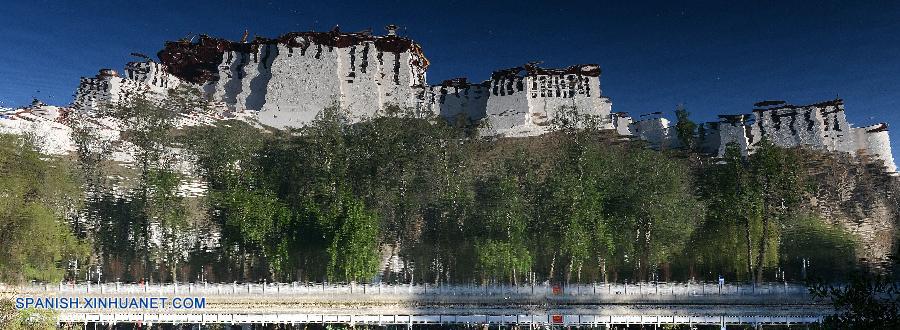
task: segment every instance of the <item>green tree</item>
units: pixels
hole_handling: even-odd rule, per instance
[[[765,267],[778,261],[772,259],[770,255],[776,256],[779,254],[769,252],[776,249],[780,236],[780,230],[796,213],[805,191],[805,173],[800,161],[792,151],[778,147],[764,139],[750,158],[750,166],[760,193],[762,228],[760,239],[758,243],[756,278],[757,283],[762,281]]]
[[[804,212],[799,214],[791,215],[791,219],[781,227],[782,233],[779,245],[779,266],[794,279],[803,280],[808,280],[814,276],[827,280],[843,280],[846,274],[853,274],[857,267],[857,261],[856,252],[859,245],[859,237],[849,233],[838,225],[828,223],[818,215]],[[804,271],[804,264],[809,268]]]
[[[160,237],[156,249],[157,258],[167,265],[171,281],[177,281],[178,264],[184,261],[184,248],[188,245],[189,221],[183,195],[182,197],[178,191],[182,176],[178,173],[171,170],[159,169],[154,169],[147,174],[145,184],[149,192],[145,201],[144,214],[154,224],[158,224]]]
[[[31,308],[29,309],[17,310],[12,299],[0,298],[0,326],[3,326],[3,329],[14,330],[43,330],[57,329],[57,317],[55,311],[48,309],[37,309]]]
[[[605,206],[606,216],[612,219],[612,227],[629,234],[625,235],[616,235],[616,250],[620,261],[634,265],[636,278],[642,280],[650,278],[650,271],[667,264],[682,253],[696,225],[697,219],[702,212],[702,207],[692,194],[692,181],[689,168],[683,163],[667,157],[663,154],[645,149],[624,151],[613,148],[602,157],[607,160],[608,167],[603,185],[607,195]]]
[[[598,183],[589,179],[579,178],[578,174],[565,171],[559,171],[551,175],[544,183],[545,190],[544,217],[547,224],[552,228],[553,248],[558,253],[561,260],[565,261],[564,277],[567,284],[571,279],[574,273],[580,282],[582,268],[587,261],[595,258],[606,259],[610,257],[614,250],[609,226],[604,216],[602,192],[598,188]],[[550,273],[551,278],[555,275]]]
[[[514,177],[507,174],[502,176],[485,178],[478,184],[476,192],[476,218],[473,232],[477,239],[476,246],[477,268],[481,270],[484,279],[491,279],[518,283],[519,276],[523,276],[531,270],[532,256],[525,244],[527,227],[530,221],[530,217],[525,206],[526,202]]]
[[[683,105],[679,105],[675,111],[677,121],[675,127],[677,136],[681,144],[685,149],[692,150],[696,149],[697,124],[689,119],[690,114]]]
[[[137,174],[136,187],[129,197],[135,201],[141,211],[135,219],[131,219],[136,235],[135,245],[143,256],[144,262],[143,266],[146,277],[152,276],[154,265],[154,255],[168,267],[171,281],[176,279],[177,267],[182,260],[184,246],[182,242],[187,233],[189,219],[185,211],[184,197],[177,193],[182,179],[177,169],[180,161],[177,156],[180,147],[174,135],[179,114],[196,109],[189,100],[189,92],[180,89],[170,91],[170,96],[159,100],[137,96],[113,105],[109,110],[111,115],[120,122],[123,141],[132,146]],[[151,229],[158,226],[163,237],[159,240],[153,240]],[[202,105],[201,101],[194,102]]]
[[[224,219],[224,229],[232,239],[238,239],[241,249],[245,255],[245,260],[250,255],[261,253],[264,259],[268,262],[269,272],[268,276],[274,278],[285,278],[283,273],[288,265],[287,246],[291,237],[284,237],[290,233],[291,217],[291,212],[273,193],[263,190],[253,190],[233,189],[219,193],[216,199],[217,207]]]
[[[324,220],[331,224],[331,242],[327,249],[329,257],[328,270],[328,278],[333,281],[366,281],[372,279],[377,272],[379,263],[378,242],[379,229],[377,216],[366,210],[362,202],[346,194],[342,194],[340,199],[334,209],[326,215],[331,219]]]
[[[264,145],[268,142],[277,141],[274,135],[242,121],[226,120],[212,125],[193,126],[184,129],[181,141],[190,154],[198,176],[207,184],[207,194],[205,200],[208,206],[206,215],[211,221],[210,230],[222,230],[219,248],[216,252],[224,263],[236,269],[241,269],[240,277],[249,278],[254,259],[258,257],[267,262],[267,276],[280,279],[289,279],[288,275],[293,273],[290,256],[285,241],[271,241],[291,234],[283,231],[290,229],[291,212],[266,183],[262,170]]]
[[[458,242],[451,241],[460,237],[451,233],[460,231],[457,224],[466,219],[451,216],[450,211],[464,217],[472,190],[464,186],[471,181],[468,155],[462,153],[466,150],[465,132],[451,127],[444,121],[431,114],[420,113],[393,106],[387,106],[389,116],[377,118],[348,126],[344,134],[348,153],[347,176],[351,178],[348,182],[355,195],[363,199],[367,207],[378,214],[381,222],[381,240],[394,257],[403,258],[405,267],[397,273],[387,272],[387,280],[394,276],[437,280],[457,265]],[[462,200],[450,200],[450,196],[460,196]],[[444,228],[451,232],[440,232],[435,228]],[[436,209],[440,205],[449,209]]]
[[[0,216],[0,242],[4,242],[0,254],[0,282],[18,282],[26,280],[57,281],[63,278],[68,261],[80,260],[85,265],[89,253],[88,246],[74,235],[67,221],[75,212],[80,203],[80,193],[66,162],[53,158],[47,158],[39,153],[31,142],[20,137],[2,134],[0,138]]]
[[[748,164],[735,144],[730,144],[726,148],[722,163],[705,170],[701,185],[701,194],[709,207],[703,224],[693,242],[702,258],[701,262],[713,268],[716,272],[721,273],[723,269],[733,271],[739,279],[745,276],[749,279],[753,279],[756,248],[755,242],[760,240],[762,222],[760,194]],[[721,254],[720,251],[743,251],[743,253]]]
[[[791,220],[795,219],[805,191],[805,178],[802,164],[791,150],[777,147],[765,140],[759,143],[753,155],[744,158],[734,144],[728,147],[722,164],[716,165],[711,169],[703,188],[704,194],[709,202],[709,212],[702,233],[712,240],[719,238],[730,237],[738,230],[742,231],[743,240],[741,249],[745,253],[739,258],[744,264],[743,273],[756,282],[763,281],[764,270],[778,264],[782,228],[790,225]],[[718,243],[734,242],[734,240],[722,239]]]
[[[888,275],[865,272],[854,272],[850,274],[848,283],[844,285],[832,285],[819,281],[811,283],[809,287],[811,293],[816,297],[833,305],[835,313],[826,317],[823,326],[830,329],[895,329],[900,327],[900,283],[896,277]],[[900,263],[900,259],[894,256],[890,268],[896,267]]]
[[[552,241],[553,257],[551,257],[550,278],[554,277],[556,255],[565,262],[564,273],[565,282],[570,283],[573,273],[580,282],[583,266],[589,260],[605,260],[611,257],[614,249],[608,222],[604,215],[605,198],[601,183],[603,172],[600,166],[605,163],[598,158],[599,154],[588,147],[587,137],[581,132],[572,131],[568,133],[561,159],[556,162],[554,170],[544,180],[541,206],[543,222],[548,225],[556,239]]]
[[[186,128],[182,138],[182,142],[192,156],[199,175],[208,183],[210,190],[215,191],[224,190],[247,185],[255,186],[259,185],[259,165],[257,160],[263,148],[264,143],[273,139],[273,134],[257,128],[248,123],[235,120],[227,120],[213,124]]]
[[[532,258],[526,246],[521,242],[515,242],[503,240],[493,240],[490,239],[476,243],[476,251],[478,267],[486,278],[497,279],[506,279],[514,285],[518,285],[517,277],[526,275],[530,270],[532,265]]]

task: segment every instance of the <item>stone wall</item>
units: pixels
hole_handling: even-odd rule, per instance
[[[328,32],[292,32],[274,39],[258,38],[249,42],[235,42],[206,36],[166,43],[166,47],[158,53],[161,63],[149,61],[129,63],[123,78],[110,69],[94,78],[83,78],[74,106],[81,109],[94,109],[108,102],[114,103],[136,94],[164,95],[166,89],[185,84],[202,89],[214,104],[231,112],[257,112],[260,123],[278,128],[301,127],[312,121],[326,107],[337,107],[354,122],[381,115],[388,106],[434,113],[454,122],[464,118],[469,124],[478,122],[483,136],[529,136],[547,133],[561,108],[576,108],[579,114],[598,117],[603,127],[626,132],[629,119],[617,119],[616,127],[610,114],[611,101],[600,92],[600,67],[592,64],[572,66],[560,69],[542,68],[533,64],[494,72],[490,80],[473,85],[464,78],[451,79],[434,86],[426,86],[427,61],[419,45],[409,39],[398,37],[392,29],[386,36],[374,36],[367,32],[347,33],[335,30]]]
[[[594,116],[602,120],[603,128],[612,129],[613,125],[610,120],[611,101],[601,93],[599,80],[600,72],[599,66],[593,64],[577,65],[562,69],[541,68],[531,63],[525,66],[496,71],[487,83],[489,90],[484,127],[481,134],[492,136],[529,136],[543,134],[551,130],[553,121],[558,115],[559,110],[566,108],[574,108],[580,114]]]
[[[439,85],[430,86],[427,95],[428,99],[425,103],[430,104],[432,112],[446,119],[451,122],[455,122],[459,119],[465,119],[470,122],[474,122],[482,119],[485,117],[490,90],[486,84],[472,84],[468,82],[466,78],[456,78],[454,79],[446,80]]]
[[[0,134],[28,135],[32,137],[36,147],[42,153],[54,155],[64,155],[75,150],[70,130],[64,123],[64,118],[71,109],[46,105],[36,100],[31,106],[19,109],[10,109],[0,108]]]
[[[781,147],[797,147],[802,146],[819,150],[844,152],[856,155],[865,154],[881,161],[891,173],[897,170],[890,149],[890,143],[886,124],[874,125],[862,128],[854,128],[846,119],[843,100],[837,99],[808,105],[792,105],[782,101],[764,101],[756,103],[752,115],[732,115],[720,116],[719,131],[719,157],[724,154],[725,146],[729,143],[735,142],[744,154],[752,153],[760,141],[765,139]]]
[[[869,156],[882,161],[889,172],[896,172],[896,167],[892,153],[887,124],[882,123],[878,124],[854,129],[856,146],[860,153],[863,153]]]
[[[83,78],[76,94],[73,109],[90,110],[140,94],[156,97],[177,86],[187,85],[202,89],[212,102],[234,114],[255,113],[261,123],[278,128],[301,127],[312,121],[324,108],[337,107],[353,122],[383,115],[388,106],[436,114],[454,123],[476,124],[479,135],[513,137],[540,135],[552,131],[560,110],[573,108],[581,115],[590,115],[599,120],[602,128],[613,129],[619,134],[647,141],[654,148],[674,148],[681,144],[669,123],[659,112],[632,119],[625,113],[611,113],[611,101],[600,92],[600,67],[594,64],[576,65],[564,68],[543,68],[533,63],[493,72],[489,80],[475,84],[458,77],[432,86],[426,84],[427,61],[418,43],[398,36],[390,25],[387,36],[375,36],[368,32],[345,33],[336,29],[329,32],[292,32],[273,39],[257,38],[249,42],[236,42],[205,36],[196,39],[170,42],[157,54],[162,62],[145,61],[128,63],[122,76],[113,70],[103,69],[96,77]],[[744,155],[751,153],[764,138],[782,147],[806,146],[813,149],[861,154],[883,161],[891,171],[896,169],[891,153],[887,125],[880,124],[856,129],[847,121],[842,100],[837,99],[808,105],[794,105],[781,101],[763,101],[755,104],[751,114],[722,115],[718,122],[704,124],[699,146],[702,151],[722,155],[727,144],[736,143]]]
[[[148,60],[147,61],[131,62],[127,63],[125,69],[125,78],[137,81],[146,85],[148,91],[156,93],[166,93],[168,89],[175,88],[185,83],[181,80],[165,71],[165,65]]]
[[[124,77],[114,70],[110,69],[101,69],[95,77],[87,78],[82,77],[73,102],[73,107],[80,110],[91,111],[97,110],[106,104],[112,104],[126,100],[130,97],[138,95],[153,98],[158,98],[167,94],[167,90],[186,84],[182,80],[165,71],[165,65],[148,60],[127,63],[124,72]]]
[[[501,76],[492,78],[489,82],[488,89],[488,98],[485,111],[486,115],[478,132],[483,136],[525,136],[538,135],[545,130],[538,127],[540,125],[550,125],[545,113],[533,113],[528,91],[525,90],[525,76],[512,75],[514,76]]]
[[[233,111],[258,110],[260,122],[278,128],[303,126],[313,120],[319,112],[328,107],[338,107],[355,121],[376,116],[389,105],[419,109],[427,106],[425,72],[428,63],[418,44],[392,34],[385,36],[373,36],[367,33],[344,33],[333,31],[290,33],[275,39],[260,39],[248,44],[236,44],[219,39],[208,38],[197,45],[178,43],[167,47],[166,54],[202,53],[204,45],[226,45],[218,48],[225,48],[215,72],[208,70],[194,75],[203,78],[204,89],[215,100],[220,100]],[[219,59],[211,55],[209,60]]]
[[[743,155],[752,154],[764,138],[778,146],[790,148],[803,147],[819,150],[843,152],[853,155],[864,155],[883,162],[887,172],[896,172],[896,167],[891,151],[887,125],[883,123],[860,128],[853,127],[846,119],[843,100],[838,99],[807,105],[792,105],[782,101],[764,101],[756,103],[752,114],[720,115],[718,122],[706,123],[702,125],[699,148],[701,152],[714,153],[722,157],[728,145],[734,143]],[[619,121],[632,119],[625,114],[612,116],[617,132],[622,135],[630,135],[648,142],[652,148],[662,149],[676,147],[680,144],[673,129],[660,112],[640,116],[637,120],[630,124],[628,131],[620,129]]]
[[[720,157],[724,156],[726,149],[729,144],[735,144],[743,155],[748,155],[749,145],[754,141],[759,139],[753,135],[751,127],[748,122],[749,115],[743,114],[738,115],[720,115],[717,127],[719,135],[717,152]]]
[[[259,107],[251,108],[245,103],[235,105],[236,109],[247,109],[260,111],[259,116],[260,122],[275,127],[299,127],[313,120],[318,113],[329,106],[338,106],[341,99],[341,85],[339,73],[339,56],[335,49],[319,45],[311,45],[306,49],[291,49],[285,46],[276,46],[278,56],[273,57],[274,61],[268,69],[271,80],[256,92],[263,93],[265,102]],[[247,77],[236,77],[228,80],[247,80]],[[224,86],[229,84],[234,82],[225,82]]]
[[[75,94],[75,98],[73,102],[73,107],[80,110],[88,111],[92,111],[100,109],[106,104],[110,104],[117,103],[124,100],[133,95],[144,94],[151,90],[149,86],[136,80],[120,77],[116,71],[109,69],[102,69],[95,77],[87,78],[81,78],[80,84]]]
[[[664,149],[676,147],[680,144],[673,130],[670,126],[669,120],[663,117],[661,112],[656,112],[642,115],[638,119],[629,125],[629,129],[632,135],[637,138],[648,142],[653,149]]]
[[[610,115],[610,121],[615,129],[617,134],[624,136],[628,136],[632,135],[630,128],[631,124],[633,123],[633,119],[625,112],[615,112]]]
[[[830,103],[827,107],[820,107],[816,105],[802,106],[794,106],[778,101],[782,103],[764,107],[762,102],[757,104],[757,108],[753,110],[755,124],[752,127],[752,135],[748,136],[750,148],[754,146],[764,137],[775,144],[786,147],[807,146],[815,148],[833,148],[835,141],[843,135],[837,134],[826,134],[846,130],[846,119],[843,120],[843,125],[835,120],[832,124],[828,119],[834,119],[835,105]],[[841,108],[841,116],[843,119],[843,112]]]

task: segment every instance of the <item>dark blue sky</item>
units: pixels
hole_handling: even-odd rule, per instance
[[[670,113],[678,103],[685,103],[697,121],[713,120],[716,114],[748,112],[755,101],[779,98],[798,105],[840,97],[845,99],[848,117],[857,127],[881,121],[900,126],[900,2],[756,1],[737,3],[730,1],[666,1],[631,4],[597,1],[506,2],[400,1],[335,2],[287,1],[7,1],[0,8],[0,106],[21,106],[36,97],[53,104],[68,104],[81,76],[93,76],[100,67],[121,69],[134,51],[154,55],[165,42],[198,32],[238,40],[246,28],[258,35],[273,37],[292,30],[328,30],[339,24],[344,31],[356,31],[371,27],[380,34],[384,25],[392,23],[402,26],[401,33],[420,42],[432,64],[427,75],[431,84],[459,75],[477,81],[488,78],[492,70],[540,60],[547,66],[565,66],[578,63],[599,63],[603,69],[602,90],[613,100],[613,110],[637,114],[659,111]],[[892,135],[896,148],[900,139],[895,130]]]

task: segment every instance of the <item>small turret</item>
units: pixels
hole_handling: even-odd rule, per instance
[[[98,78],[111,77],[119,77],[118,73],[115,70],[106,68],[100,70],[97,76]]]
[[[387,35],[390,36],[396,36],[397,34],[398,26],[393,24],[390,24],[385,27],[388,33]]]

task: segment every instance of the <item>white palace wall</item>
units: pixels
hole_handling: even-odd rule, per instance
[[[559,111],[568,108],[573,108],[581,115],[590,115],[603,121],[602,128],[610,129],[614,127],[610,119],[611,103],[609,99],[601,94],[599,79],[600,71],[599,66],[589,64],[572,66],[564,69],[545,69],[530,64],[525,66],[495,72],[487,85],[489,92],[485,113],[485,118],[481,135],[490,136],[530,136],[544,134],[553,129],[553,121],[560,115]]]
[[[376,116],[388,105],[396,105],[403,108],[420,108],[424,106],[425,94],[425,71],[420,67],[423,57],[408,51],[396,53],[378,50],[373,41],[366,41],[345,47],[338,47],[314,43],[309,40],[298,40],[302,47],[292,47],[281,43],[260,45],[255,53],[249,54],[238,51],[230,51],[224,55],[218,71],[219,79],[209,83],[205,88],[216,99],[220,99],[231,109],[236,111],[251,110],[259,111],[259,122],[278,128],[303,126],[313,120],[326,107],[337,107],[346,113],[350,119],[356,121]]]
[[[487,104],[490,94],[489,88],[483,84],[469,84],[464,77],[445,81],[438,85],[429,86],[425,102],[430,105],[430,111],[440,116],[453,123],[461,117],[471,122],[473,122],[483,119],[486,115]]]
[[[169,42],[159,56],[168,65],[150,60],[128,63],[122,75],[105,68],[95,77],[82,79],[71,108],[89,112],[138,94],[161,98],[169,89],[184,85],[201,88],[212,102],[230,111],[229,116],[255,114],[261,123],[278,128],[301,127],[311,122],[326,107],[337,107],[352,121],[360,121],[385,114],[385,108],[390,105],[438,115],[452,122],[464,118],[469,124],[476,123],[480,136],[515,137],[540,135],[552,131],[560,109],[575,108],[578,115],[590,115],[600,119],[602,128],[615,130],[618,134],[648,141],[652,148],[672,148],[681,145],[669,122],[659,113],[633,118],[624,113],[611,113],[611,101],[600,92],[600,66],[589,64],[553,69],[530,64],[494,72],[489,80],[474,84],[461,77],[430,86],[426,82],[427,61],[417,43],[394,35],[376,36],[366,33],[292,32],[276,39],[262,39],[239,43],[202,36],[199,42],[187,41]],[[891,171],[895,170],[886,123],[857,128],[847,122],[843,101],[839,99],[808,105],[791,105],[781,101],[765,101],[757,103],[751,114],[723,115],[718,122],[704,124],[699,146],[703,151],[723,155],[728,144],[735,143],[744,155],[752,153],[763,138],[783,147],[803,146],[821,150],[846,152],[882,160]]]
[[[718,143],[718,155],[723,156],[728,143],[735,143],[744,155],[754,152],[760,142],[765,139],[780,147],[805,147],[821,150],[843,152],[859,155],[864,154],[883,161],[890,172],[897,171],[890,149],[890,143],[886,123],[855,129],[846,119],[843,101],[839,99],[810,105],[797,106],[787,104],[782,101],[767,101],[758,103],[752,115],[720,115],[720,122],[716,125],[719,132]]]

